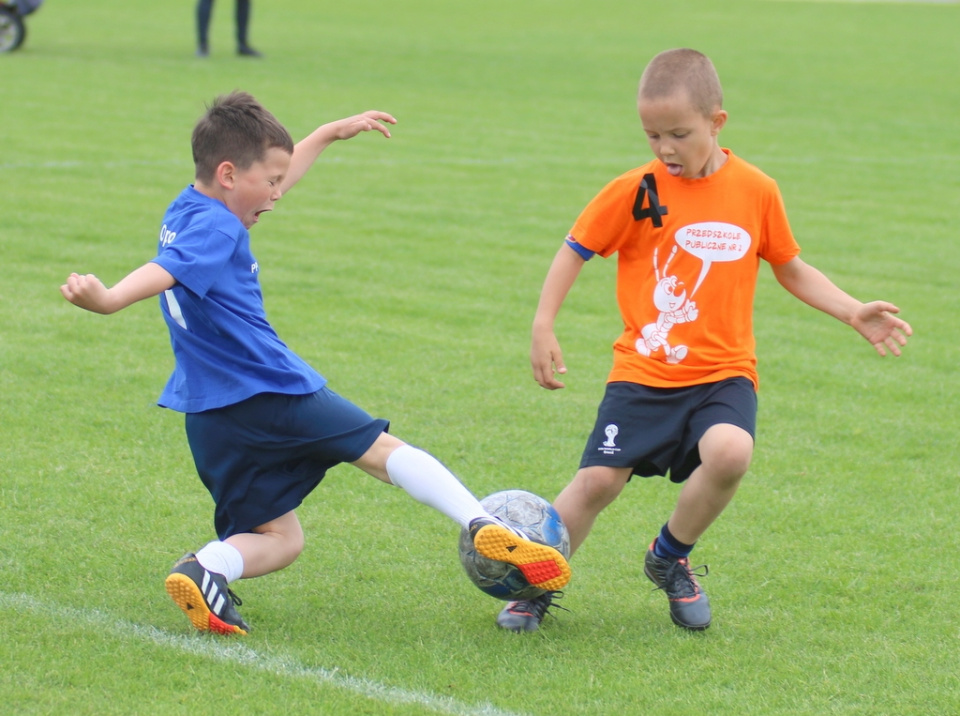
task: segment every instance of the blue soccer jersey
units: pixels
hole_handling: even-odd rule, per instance
[[[251,251],[249,232],[221,201],[205,196],[190,185],[170,205],[164,217],[155,263],[170,273],[178,283],[160,295],[161,310],[169,330],[175,359],[175,369],[158,401],[158,405],[189,414],[234,404],[260,393],[310,394],[324,386],[326,380],[283,343],[267,320],[259,280],[259,266]]]

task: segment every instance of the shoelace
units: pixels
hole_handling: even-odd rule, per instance
[[[504,519],[498,515],[494,515],[493,518],[497,523],[522,539],[529,540],[529,537],[520,529],[510,524]]]
[[[235,606],[242,606],[243,602],[231,589],[227,588],[228,595]]]
[[[691,568],[687,559],[680,559],[673,563],[667,570],[664,576],[664,584],[654,589],[662,589],[674,598],[687,598],[696,596],[700,590],[696,577],[704,577],[708,575],[709,570],[707,565],[700,565]]]
[[[549,591],[544,594],[531,600],[518,600],[510,610],[533,614],[541,622],[546,615],[556,616],[550,612],[551,607],[569,612],[570,610],[562,605],[556,604],[556,600],[560,599],[563,595],[563,591]]]

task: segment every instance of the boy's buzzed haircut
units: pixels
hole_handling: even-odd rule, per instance
[[[192,148],[197,180],[206,183],[213,181],[218,165],[227,160],[240,169],[247,169],[254,163],[263,159],[268,149],[276,147],[292,154],[294,146],[291,136],[281,123],[253,97],[245,92],[236,91],[216,98],[195,126],[192,137]]]
[[[656,99],[670,96],[680,89],[686,89],[693,104],[704,116],[710,117],[717,110],[722,108],[723,94],[718,74],[710,59],[696,50],[682,48],[662,52],[652,59],[641,76],[639,88],[639,97],[646,99]]]

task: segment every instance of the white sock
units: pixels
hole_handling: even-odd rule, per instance
[[[488,514],[473,494],[444,466],[436,458],[421,450],[409,445],[403,445],[392,452],[386,462],[386,470],[391,482],[405,491],[416,500],[439,511],[465,528],[471,520]]]
[[[212,572],[224,575],[229,584],[241,578],[243,571],[243,557],[237,549],[228,543],[220,541],[212,541],[196,552],[197,560],[202,567]]]

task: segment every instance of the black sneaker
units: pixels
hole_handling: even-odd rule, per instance
[[[200,565],[194,554],[189,553],[176,562],[165,581],[166,590],[173,600],[184,612],[198,631],[210,631],[221,634],[235,634],[246,635],[250,628],[243,620],[237,612],[233,605],[242,605],[241,601],[227,586],[226,578],[222,575],[208,571]]]
[[[248,45],[240,45],[237,50],[237,54],[244,57],[259,58],[263,57],[262,53],[256,50]]]
[[[671,618],[675,624],[687,629],[698,631],[707,629],[711,622],[711,612],[707,595],[703,592],[696,578],[708,575],[708,569],[705,564],[691,569],[687,558],[671,559],[662,559],[656,556],[651,545],[646,554],[644,562],[644,573],[658,588],[666,592],[669,601]],[[692,571],[702,569],[702,572]]]
[[[470,521],[469,532],[478,553],[490,559],[507,563],[516,566],[531,585],[549,591],[555,591],[561,589],[570,581],[571,571],[566,559],[559,551],[550,546],[529,540],[521,531],[509,526],[501,520],[488,517],[481,517]]]
[[[497,616],[497,625],[502,628],[519,633],[536,631],[552,606],[562,609],[566,608],[554,604],[555,600],[562,596],[562,592],[547,592],[530,600],[513,601],[508,603]]]

